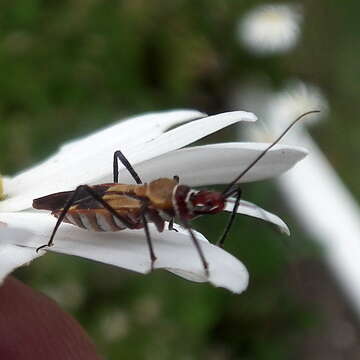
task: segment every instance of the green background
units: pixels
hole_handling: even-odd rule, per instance
[[[246,11],[264,1],[117,0],[33,1],[19,0],[0,4],[0,169],[3,174],[12,174],[47,157],[65,141],[98,129],[120,118],[149,111],[177,108],[195,108],[210,114],[229,110],[229,99],[234,88],[252,77],[266,77],[274,88],[281,88],[289,78],[297,78],[318,85],[327,97],[331,110],[327,119],[313,128],[312,134],[355,195],[360,196],[356,159],[360,151],[359,135],[360,51],[358,16],[360,9],[358,1],[302,1],[304,16],[301,40],[295,49],[284,55],[257,57],[247,52],[236,38],[236,24]],[[319,337],[339,313],[358,339],[357,323],[321,260],[321,251],[296,223],[276,189],[269,181],[245,186],[246,198],[282,216],[292,228],[293,235],[289,240],[251,219],[242,218],[237,221],[226,248],[245,263],[251,275],[249,290],[240,296],[210,286],[190,283],[161,271],[144,277],[120,269],[82,259],[50,254],[16,273],[23,281],[57,300],[60,305],[76,317],[93,338],[105,358],[160,359],[260,359],[355,359],[359,353],[352,347],[338,347],[324,356],[323,346],[334,346],[332,340]],[[193,225],[215,242],[227,218],[220,214],[215,222],[205,218]],[[231,139],[231,129],[209,140]],[[308,293],[309,281],[319,290],[317,296]],[[335,307],[326,306],[330,294]]]

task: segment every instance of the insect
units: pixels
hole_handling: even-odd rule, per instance
[[[206,190],[196,190],[179,183],[178,175],[173,178],[161,178],[144,184],[123,153],[119,150],[114,153],[113,162],[113,183],[108,183],[90,186],[86,185],[79,185],[75,190],[56,193],[39,198],[33,200],[33,208],[38,209],[50,210],[57,220],[48,243],[37,248],[36,251],[53,245],[55,235],[61,223],[66,222],[87,230],[100,231],[119,231],[125,229],[144,229],[151,262],[151,269],[153,269],[156,258],[148,223],[152,222],[160,233],[165,229],[165,222],[169,222],[168,226],[170,230],[174,230],[173,225],[175,219],[179,221],[181,225],[187,229],[200,258],[206,274],[208,275],[209,267],[199,242],[190,225],[190,221],[197,217],[205,215],[216,214],[223,211],[228,200],[235,195],[234,207],[224,231],[217,244],[222,247],[233,223],[239,206],[242,192],[238,181],[274,146],[278,143],[294,124],[307,115],[319,111],[310,111],[303,114],[293,121],[278,138],[263,151],[221,192]],[[118,184],[118,164],[120,160],[137,184]]]

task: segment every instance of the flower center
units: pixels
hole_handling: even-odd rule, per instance
[[[273,25],[279,23],[282,19],[282,15],[275,11],[269,11],[264,14],[263,15],[263,20],[268,22],[269,24]]]

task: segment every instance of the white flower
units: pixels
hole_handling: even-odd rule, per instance
[[[277,180],[279,187],[290,207],[304,228],[323,248],[325,258],[329,266],[351,303],[355,311],[360,315],[360,269],[358,260],[360,256],[360,207],[320,148],[313,139],[305,127],[308,122],[305,119],[302,125],[289,134],[289,138],[292,143],[301,144],[309,150],[310,156],[290,173],[286,174]],[[281,101],[274,103],[273,116],[269,116],[268,126],[274,133],[278,131],[279,123],[275,117],[275,108],[279,109],[280,121],[285,110],[281,111]],[[327,109],[326,102],[322,96],[314,96],[312,102],[320,104],[320,108]],[[322,114],[327,113],[323,110]]]
[[[289,119],[294,119],[296,118],[305,112],[311,110],[320,110],[319,114],[314,114],[310,117],[306,119],[306,124],[308,124],[326,116],[329,108],[327,100],[321,90],[317,86],[297,80],[291,80],[283,90],[270,94],[269,94],[267,106],[267,117],[274,126],[283,127],[289,122]]]
[[[307,117],[303,121],[299,122],[296,126],[286,137],[287,141],[292,142],[293,135],[301,129],[304,124],[309,125],[324,117],[328,114],[329,108],[328,102],[320,88],[315,85],[303,82],[299,80],[292,80],[287,82],[283,89],[274,92],[267,83],[251,83],[245,86],[239,88],[234,92],[231,107],[245,107],[251,109],[256,109],[260,119],[265,121],[261,124],[263,128],[250,129],[254,136],[256,131],[260,130],[255,138],[257,140],[266,138],[270,142],[274,135],[278,134],[286,128],[292,120],[294,120],[302,114],[308,111],[315,110],[319,110],[320,112]],[[271,127],[268,132],[264,131],[271,122]],[[301,145],[301,142],[296,143]]]
[[[31,208],[33,199],[47,194],[74,189],[80,184],[97,184],[112,181],[112,157],[115,150],[121,149],[144,181],[149,181],[166,176],[180,175],[180,182],[191,186],[224,183],[230,182],[265,148],[266,144],[250,143],[235,143],[217,144],[178,149],[229,125],[242,121],[255,121],[256,117],[250,113],[240,111],[208,116],[197,111],[180,110],[146,114],[123,121],[82,139],[65,144],[56,154],[40,164],[4,181],[5,200],[0,202],[0,221],[8,226],[0,228],[0,274],[2,278],[15,268],[39,256],[34,249],[47,242],[56,221],[47,211],[38,211]],[[154,226],[149,226],[157,258],[154,268],[165,269],[192,281],[208,282],[240,294],[248,285],[248,272],[241,262],[220,248],[211,244],[200,234],[196,233],[209,266],[210,275],[206,278],[203,266],[186,230],[157,232]],[[151,264],[143,230],[126,230],[113,233],[100,233],[88,231],[63,223],[56,234],[55,245],[47,250],[84,257],[143,273],[149,272]],[[306,155],[305,150],[288,146],[276,146],[244,177],[242,181],[252,181],[274,176],[287,170]],[[274,223],[282,232],[289,232],[286,226],[279,218],[248,202],[242,202],[238,212]],[[125,183],[133,183],[126,170],[121,167],[118,181]],[[168,128],[188,122],[171,130]]]
[[[293,5],[279,4],[273,4],[269,5],[261,5],[248,12],[239,22],[237,31],[240,39],[249,50],[257,54],[263,55],[266,54],[283,53],[288,51],[293,48],[296,44],[300,35],[300,25],[302,17],[298,7]]]
[[[292,139],[305,145],[310,150],[310,156],[290,173],[283,176],[278,182],[279,187],[289,205],[305,229],[322,247],[327,261],[339,284],[347,295],[355,311],[360,315],[360,268],[359,264],[360,252],[360,207],[332,166],[304,127],[300,132],[293,133]]]
[[[320,109],[322,113],[309,116],[291,130],[286,139],[293,144],[300,144],[309,150],[309,156],[291,171],[276,179],[278,186],[289,206],[305,229],[322,247],[325,258],[331,270],[349,299],[355,311],[360,315],[360,268],[359,264],[360,252],[360,207],[337,173],[325,155],[306,129],[306,125],[311,124],[314,117],[318,119],[326,115],[329,108],[326,98],[317,87],[299,82],[294,82],[285,90],[273,93],[263,86],[244,88],[240,91],[241,96],[235,96],[233,105],[257,108],[266,122],[267,131],[252,133],[254,139],[265,138],[274,138],[284,126],[303,112],[316,109]]]
[[[129,316],[127,312],[119,308],[113,309],[107,309],[107,311],[102,317],[99,322],[100,333],[105,340],[109,342],[118,341],[128,335],[131,326],[131,322]]]
[[[42,287],[41,292],[45,294],[57,302],[62,307],[70,310],[74,310],[78,308],[83,303],[85,296],[85,292],[84,285],[80,281],[68,280],[63,280],[63,281],[54,285],[50,284]]]

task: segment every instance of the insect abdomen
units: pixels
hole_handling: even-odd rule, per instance
[[[64,222],[72,224],[81,228],[93,231],[104,232],[111,232],[123,230],[127,228],[124,222],[122,222],[117,218],[111,214],[106,210],[95,210],[97,211],[89,210],[69,210],[64,219]],[[135,219],[130,220],[128,217],[127,221],[131,221],[135,229],[136,225]],[[59,212],[54,212],[55,217],[59,217]]]
[[[98,201],[85,194],[67,212],[64,218],[64,222],[69,223],[84,229],[101,232],[110,232],[123,230],[127,228],[132,229],[139,229],[144,228],[142,210],[142,201],[149,203],[145,216],[148,221],[154,223],[158,231],[162,232],[164,228],[164,222],[172,219],[174,215],[172,207],[172,193],[177,184],[173,179],[162,178],[143,185],[111,184],[103,184],[91,187],[114,210],[118,213],[118,218],[100,205]],[[56,217],[60,216],[63,204],[73,192],[51,194],[46,197],[34,200],[35,208],[48,209],[53,210],[52,214]]]

